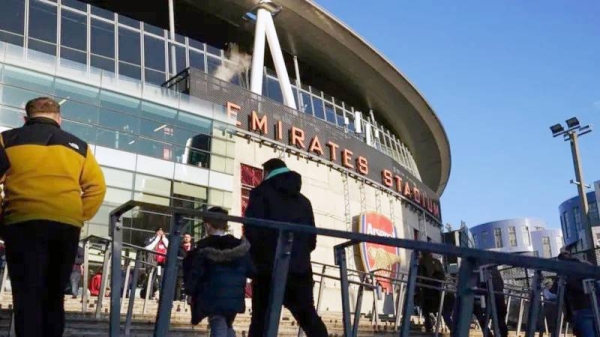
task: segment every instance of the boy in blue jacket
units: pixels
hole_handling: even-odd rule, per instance
[[[212,337],[231,337],[236,335],[232,325],[237,314],[245,312],[245,288],[247,278],[251,278],[255,270],[249,253],[250,245],[244,238],[238,239],[226,233],[227,221],[208,217],[203,220],[208,236],[198,242],[196,248],[188,254],[183,263],[185,284],[185,291],[191,297],[192,317],[192,324],[197,325],[206,317],[208,317]],[[227,215],[227,211],[219,207],[213,207],[207,211]]]

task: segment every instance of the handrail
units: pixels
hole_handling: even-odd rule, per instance
[[[410,250],[421,251],[467,259],[475,259],[483,263],[489,263],[510,265],[532,269],[540,269],[569,274],[581,277],[588,277],[600,280],[600,267],[585,265],[569,261],[549,261],[543,258],[526,256],[516,256],[511,254],[456,246],[445,244],[386,237],[316,227],[302,226],[292,223],[227,215],[178,207],[164,206],[131,200],[111,211],[110,217],[117,219],[130,210],[137,207],[148,207],[163,210],[168,213],[176,213],[182,216],[199,217],[206,217],[238,223],[250,226],[255,226],[298,233],[334,237],[351,241],[337,246],[341,249],[362,242],[366,242],[388,246],[398,247]],[[114,230],[121,230],[120,225]]]
[[[541,280],[541,270],[547,270],[562,274],[585,278],[600,279],[600,268],[570,261],[550,261],[539,257],[517,256],[510,254],[435,243],[384,237],[294,224],[269,220],[239,217],[191,209],[156,205],[132,200],[118,207],[110,213],[110,234],[113,239],[112,246],[112,271],[111,285],[118,286],[121,281],[121,251],[123,247],[121,217],[130,210],[137,207],[147,207],[171,215],[171,224],[170,231],[171,243],[168,248],[163,284],[156,321],[154,337],[165,337],[169,328],[170,313],[172,309],[177,267],[175,263],[183,225],[184,217],[206,217],[276,230],[279,234],[275,257],[271,294],[267,315],[266,336],[273,337],[277,335],[278,326],[288,269],[294,234],[298,233],[333,237],[348,240],[334,247],[336,262],[339,268],[341,284],[344,336],[351,336],[353,331],[350,317],[349,282],[345,248],[361,242],[366,242],[412,250],[404,300],[402,306],[402,320],[400,336],[409,336],[410,316],[414,307],[413,298],[417,283],[418,251],[449,256],[461,257],[461,261],[456,290],[456,309],[454,313],[454,333],[458,336],[467,336],[470,327],[474,300],[474,290],[478,282],[472,276],[475,270],[488,265],[509,265],[536,270],[529,299],[535,313],[540,302]],[[110,336],[115,337],[120,334],[120,295],[113,292],[111,299]],[[531,313],[528,318],[528,336],[537,317]],[[493,286],[488,278],[488,286],[493,292]],[[491,308],[495,306],[491,296]]]

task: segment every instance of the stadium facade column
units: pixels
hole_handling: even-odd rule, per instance
[[[290,108],[297,109],[289,77],[281,48],[273,20],[273,16],[279,12],[281,9],[269,0],[261,0],[256,8],[256,21],[254,45],[251,68],[251,91],[262,96],[265,44],[265,40],[268,40],[269,47],[283,95],[284,104]]]

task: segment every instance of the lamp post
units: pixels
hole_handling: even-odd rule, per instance
[[[563,136],[563,139],[570,142],[573,162],[576,177],[576,181],[570,181],[578,186],[578,190],[580,202],[580,208],[582,224],[585,231],[585,239],[586,247],[590,253],[588,257],[589,262],[597,265],[596,256],[594,252],[594,243],[592,230],[589,215],[589,206],[587,200],[586,187],[583,176],[579,151],[578,140],[579,137],[591,132],[592,130],[590,125],[581,126],[576,116],[566,120],[567,128],[566,130],[561,124],[556,124],[550,127],[553,137]]]

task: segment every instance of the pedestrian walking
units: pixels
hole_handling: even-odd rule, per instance
[[[48,96],[30,100],[25,106],[26,114],[24,126],[2,132],[0,136],[0,178],[5,196],[2,203],[1,233],[5,241],[7,262],[12,286],[16,334],[20,337],[61,337],[64,330],[64,297],[76,257],[80,232],[84,222],[95,215],[102,203],[106,189],[104,176],[87,143],[61,129],[60,105]]]
[[[254,267],[249,253],[250,245],[246,239],[238,239],[226,233],[227,221],[225,220],[206,217],[204,223],[208,236],[198,242],[196,249],[187,254],[183,264],[184,265],[185,291],[191,297],[192,317],[192,325],[199,324],[204,318],[208,317],[212,337],[235,337],[233,323],[237,314],[245,312],[245,287],[247,278],[251,278],[254,273]],[[227,215],[227,211],[219,207],[213,207],[207,211]]]
[[[248,206],[245,213],[245,217],[293,223],[302,226],[316,226],[311,202],[301,192],[302,179],[299,173],[289,170],[284,162],[279,159],[271,159],[263,164],[265,177],[261,184],[251,191]],[[314,305],[313,286],[314,282],[310,254],[316,247],[316,235],[311,235],[295,233],[292,249],[289,270],[283,303],[290,311],[308,337],[324,337],[328,335],[326,327],[316,310]],[[271,281],[273,265],[278,238],[278,231],[252,226],[244,226],[245,235],[251,246],[250,251],[258,272],[252,283],[252,317],[249,332],[249,337],[262,337],[264,333],[270,292],[272,287]]]

